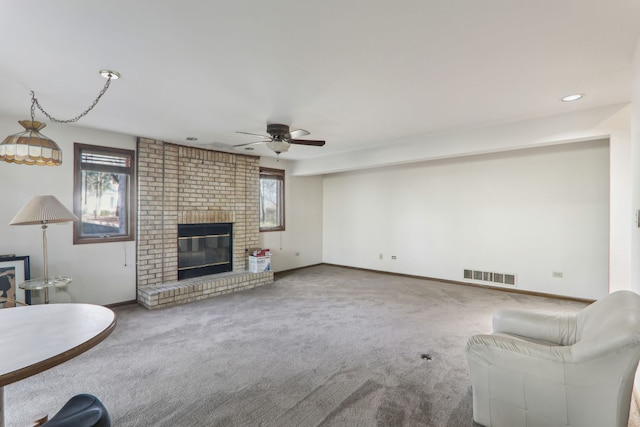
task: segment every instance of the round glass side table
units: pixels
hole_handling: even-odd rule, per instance
[[[71,277],[60,276],[58,277],[50,278],[46,280],[42,278],[29,280],[18,285],[22,289],[31,291],[44,289],[44,303],[47,304],[49,303],[48,289],[52,287],[66,287],[71,283],[72,279]]]

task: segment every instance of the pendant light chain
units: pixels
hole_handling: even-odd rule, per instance
[[[35,111],[35,105],[50,121],[58,123],[69,123],[76,122],[90,112],[97,104],[109,87],[113,74],[109,73],[107,76],[107,81],[97,97],[89,107],[83,112],[75,117],[71,119],[63,120],[57,119],[52,116],[43,109],[35,95],[35,94],[32,90],[31,92],[32,103],[31,108],[31,120],[34,121]]]

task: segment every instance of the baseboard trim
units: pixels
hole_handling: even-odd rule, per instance
[[[296,267],[291,269],[274,272],[274,278],[276,278],[281,277],[293,272],[304,269],[321,265],[323,265],[323,263],[316,263],[318,264],[313,264],[300,267]]]
[[[137,300],[132,300],[128,301],[124,301],[116,303],[109,304],[105,305],[105,307],[110,308],[114,308],[129,305],[133,304],[137,304]]]
[[[355,267],[329,263],[322,263],[322,265],[332,266],[356,270],[373,272],[395,276],[427,280],[458,285],[480,288],[500,291],[542,297],[588,303],[592,303],[596,300],[590,299],[580,298],[539,292],[485,285],[479,284],[425,276],[413,275],[391,272],[379,270]]]

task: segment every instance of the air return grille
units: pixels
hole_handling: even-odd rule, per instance
[[[469,279],[487,282],[502,284],[507,285],[516,286],[516,278],[515,274],[482,271],[478,270],[466,269],[463,272],[464,279]]]

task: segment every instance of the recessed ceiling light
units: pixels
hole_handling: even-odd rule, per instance
[[[578,100],[582,98],[583,96],[583,94],[570,94],[572,95],[568,95],[560,99],[564,102],[569,102]]]
[[[188,141],[196,141],[199,139],[196,137],[190,136],[185,139]]]

